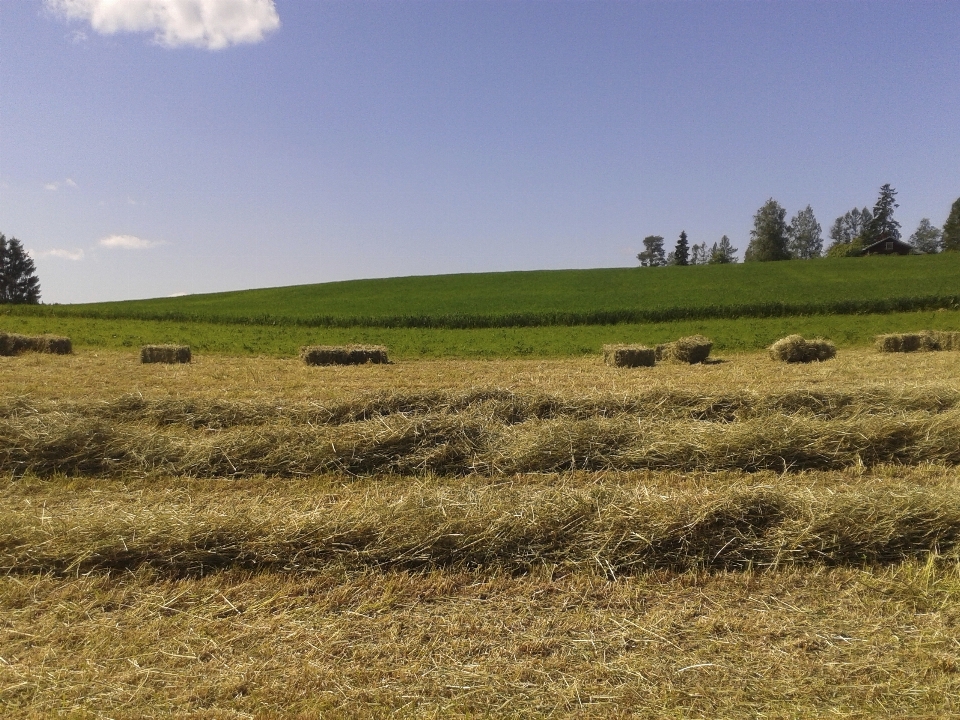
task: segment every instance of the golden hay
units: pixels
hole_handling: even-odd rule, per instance
[[[713,342],[702,335],[683,337],[673,342],[657,345],[655,351],[656,361],[671,361],[681,363],[695,364],[704,362],[708,357],[712,348]]]
[[[924,352],[948,350],[960,350],[960,332],[940,331],[919,331],[921,332],[878,335],[875,340],[876,347],[879,352]]]
[[[30,336],[12,333],[0,333],[0,356],[14,356],[28,351],[63,355],[72,353],[72,344],[70,338],[50,335]]]
[[[142,347],[140,357],[141,363],[191,363],[191,351],[189,346],[179,345],[148,345]]]
[[[805,340],[802,336],[794,334],[781,339],[772,344],[769,349],[771,358],[778,361],[790,363],[796,363],[821,362],[836,357],[836,346],[828,340],[820,338]]]
[[[353,365],[370,363],[375,364],[389,364],[386,347],[379,345],[368,346],[358,345],[348,345],[346,346],[310,346],[301,348],[300,356],[307,365]]]
[[[608,365],[619,367],[650,367],[655,365],[655,350],[641,345],[628,345],[614,344],[603,346],[604,361]]]

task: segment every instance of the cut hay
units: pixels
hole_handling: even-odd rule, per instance
[[[142,347],[140,357],[141,363],[166,363],[171,364],[191,362],[191,351],[189,346],[181,345],[147,345]]]
[[[67,337],[49,335],[31,336],[12,333],[0,333],[0,356],[12,356],[27,352],[34,352],[64,355],[72,353],[71,339]]]
[[[836,357],[836,346],[828,340],[819,338],[811,340],[805,340],[802,336],[794,334],[776,341],[769,349],[770,356],[773,360],[790,363],[798,363],[821,362]]]
[[[323,366],[328,365],[355,365],[371,363],[376,364],[388,364],[387,347],[379,345],[368,346],[356,345],[346,346],[310,346],[301,348],[300,356],[307,365]]]
[[[681,338],[673,342],[656,345],[655,356],[657,361],[668,361],[693,364],[704,362],[708,357],[713,345],[712,341],[702,335],[696,335]]]
[[[923,331],[912,333],[906,333],[886,334],[877,336],[875,341],[878,352],[923,352],[953,350],[960,350],[960,332],[944,331]]]
[[[604,361],[608,365],[616,367],[650,367],[655,365],[655,350],[641,345],[625,345],[615,344],[603,346]]]

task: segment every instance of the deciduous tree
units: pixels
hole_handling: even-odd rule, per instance
[[[788,230],[788,247],[791,257],[795,259],[808,259],[820,257],[823,251],[822,229],[815,217],[810,204],[805,209],[798,212],[791,221]]]
[[[922,218],[916,231],[910,236],[909,241],[919,252],[930,254],[936,253],[940,251],[942,231],[933,225],[928,218]]]
[[[637,257],[642,267],[656,267],[666,265],[666,260],[664,248],[664,238],[661,236],[652,235],[644,238],[643,243],[645,248]]]
[[[750,231],[751,239],[744,256],[744,262],[759,261],[777,261],[790,259],[790,255],[787,245],[788,239],[787,235],[786,210],[775,200],[771,197],[757,212],[754,217],[754,228]]]

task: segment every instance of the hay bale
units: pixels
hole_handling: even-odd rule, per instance
[[[821,362],[836,357],[836,346],[828,340],[819,338],[808,341],[801,336],[794,334],[781,339],[772,344],[769,349],[770,357],[778,362],[797,363]]]
[[[0,333],[0,356],[15,356],[27,351],[56,354],[70,354],[72,350],[71,338],[51,335],[30,336],[13,333]]]
[[[309,346],[301,348],[300,356],[307,365],[353,365],[370,363],[375,364],[388,364],[387,347],[379,345],[370,346],[356,345],[346,346]]]
[[[632,345],[614,344],[603,346],[604,361],[608,365],[619,367],[649,367],[655,365],[655,350],[641,345]]]
[[[708,357],[713,345],[712,341],[702,335],[696,335],[681,338],[673,342],[656,345],[655,356],[657,361],[676,362],[694,364],[704,362]]]
[[[945,351],[955,351],[960,350],[960,332],[954,331],[934,331],[939,345],[939,349]]]
[[[913,333],[901,333],[880,335],[875,338],[877,348],[879,352],[924,352],[942,350],[941,344],[945,339],[948,344],[953,343],[953,338],[941,338],[940,335],[948,335],[944,333],[938,333],[930,331],[922,331]]]
[[[141,348],[140,359],[142,363],[167,363],[171,364],[191,362],[191,351],[189,346],[181,345],[146,345]]]

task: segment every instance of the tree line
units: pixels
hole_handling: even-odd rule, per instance
[[[787,222],[785,209],[772,197],[756,212],[748,246],[744,253],[744,262],[857,256],[868,246],[882,239],[902,240],[900,224],[894,217],[894,209],[900,206],[896,201],[896,189],[884,184],[872,212],[868,207],[854,208],[835,220],[829,231],[831,243],[825,250],[821,227],[809,205]],[[708,249],[706,243],[690,245],[686,233],[682,231],[674,250],[666,253],[663,236],[651,235],[643,238],[644,250],[636,255],[642,267],[735,263],[737,250],[726,235]],[[935,253],[943,251],[960,251],[960,197],[953,204],[943,228],[935,227],[928,218],[923,218],[907,242],[919,253]]]

